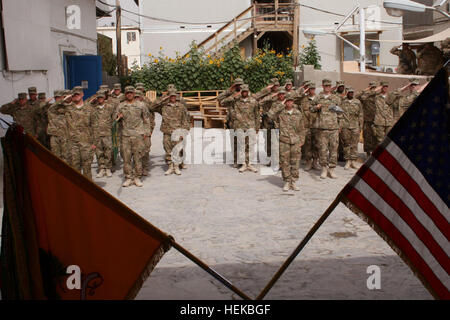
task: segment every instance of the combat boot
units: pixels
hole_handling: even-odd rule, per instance
[[[290,184],[291,189],[295,191],[300,191],[300,188],[296,185],[296,181],[294,181],[292,180]]]
[[[170,165],[169,163],[169,168],[165,173],[165,175],[169,175],[174,173],[174,165],[172,162]]]
[[[352,160],[351,163],[351,168],[358,169],[360,168],[360,166],[357,162],[356,160]]]
[[[321,170],[322,168],[319,163],[318,160],[319,159],[314,159],[313,164],[313,169],[317,170]]]
[[[106,169],[106,176],[108,177],[112,177],[112,173],[110,169]]]
[[[105,173],[105,169],[101,169],[96,176],[97,178],[101,178],[104,177]]]
[[[322,179],[326,179],[327,175],[328,168],[327,166],[323,166],[322,169],[322,171],[320,177]]]
[[[134,184],[138,187],[142,187],[143,185],[143,184],[140,179],[136,177],[134,180]]]
[[[351,160],[347,160],[345,166],[344,165],[344,170],[346,170],[350,169],[351,164]]]
[[[258,169],[257,169],[250,164],[247,166],[248,170],[249,170],[255,173],[259,172],[258,171]]]
[[[329,168],[328,172],[330,177],[333,179],[337,179],[338,177],[334,172],[335,168]]]
[[[187,168],[186,164],[182,163],[181,164],[180,169],[184,169],[183,170],[187,169]]]
[[[289,191],[290,187],[290,183],[289,181],[285,181],[283,188],[284,193],[285,192]]]
[[[128,178],[127,178],[125,182],[124,182],[122,186],[125,187],[129,187],[132,183],[133,182],[132,179]]]
[[[240,173],[242,173],[247,170],[247,164],[245,163],[243,164],[242,165],[239,170]]]
[[[179,167],[180,167],[179,165],[175,164],[174,167],[174,171],[176,175],[181,175],[181,172]]]
[[[304,170],[306,171],[310,171],[312,169],[312,165],[313,161],[312,159],[308,160],[307,159]]]
[[[233,166],[233,168],[238,168],[238,164],[236,163],[234,163]]]

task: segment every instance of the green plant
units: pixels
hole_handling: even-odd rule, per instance
[[[317,48],[316,41],[313,39],[311,39],[306,47],[305,46],[299,56],[299,62],[300,66],[307,65],[313,65],[314,69],[318,69],[318,70],[322,69],[320,64],[321,58]]]
[[[140,67],[133,67],[129,76],[122,79],[123,85],[134,84],[142,81],[147,89],[156,91],[160,93],[166,90],[168,84],[172,83],[181,91],[202,90],[209,90],[226,89],[232,84],[235,78],[241,77],[249,85],[252,92],[256,92],[265,87],[271,78],[276,77],[282,82],[287,78],[293,78],[293,67],[291,53],[285,54],[278,54],[266,46],[258,51],[253,57],[246,59],[241,58],[239,45],[235,44],[232,48],[225,50],[221,57],[215,57],[205,52],[193,42],[190,47],[190,51],[183,57],[177,54],[175,58],[170,58],[164,55],[161,49],[157,56],[149,55],[149,62]]]

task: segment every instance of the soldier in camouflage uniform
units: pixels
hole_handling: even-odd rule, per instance
[[[294,88],[292,79],[286,79],[285,83],[284,88],[286,91],[286,93],[288,93],[295,99],[296,99],[298,94],[296,89]],[[294,101],[295,103],[295,100]]]
[[[443,62],[443,55],[442,51],[435,47],[433,43],[425,43],[417,52],[417,58],[418,64],[416,73],[420,75],[434,75],[442,66]]]
[[[393,112],[392,101],[395,96],[389,93],[388,90],[389,85],[388,82],[381,82],[381,86],[376,89],[374,94],[375,98],[375,114],[372,128],[375,136],[376,147],[381,143],[394,124],[394,117]]]
[[[337,164],[337,155],[339,139],[339,127],[338,116],[340,100],[337,96],[331,93],[331,80],[327,79],[322,80],[323,92],[320,93],[318,97],[317,105],[311,106],[310,111],[319,113],[319,126],[318,130],[319,152],[319,159],[322,170],[320,178],[325,179],[328,171],[329,177],[336,179],[337,175],[333,172]]]
[[[115,112],[114,118],[121,122],[123,126],[122,137],[123,159],[124,163],[123,170],[126,179],[122,187],[128,187],[133,183],[139,187],[143,186],[141,179],[143,171],[142,166],[142,159],[145,149],[145,139],[149,139],[148,132],[148,126],[149,120],[148,111],[142,103],[135,100],[135,88],[131,86],[127,86],[125,89],[125,101],[120,103]],[[133,163],[134,165],[134,176],[133,173]]]
[[[94,143],[96,147],[95,152],[98,164],[99,171],[96,177],[101,178],[105,176],[110,177],[112,176],[111,170],[112,166],[112,129],[115,113],[115,106],[105,101],[106,95],[105,90],[99,90],[97,93],[96,104],[92,112],[92,120],[94,139]]]
[[[271,81],[271,85],[264,89],[259,93],[254,96],[259,103],[260,110],[262,117],[262,121],[261,128],[267,130],[266,148],[268,157],[271,157],[271,148],[272,134],[271,130],[275,129],[273,121],[268,117],[268,113],[274,103],[278,100],[278,96],[279,84],[278,79],[274,78]],[[268,89],[270,91],[267,93]],[[261,93],[264,92],[264,95]]]
[[[332,93],[338,98],[341,103],[346,97],[346,92],[345,81],[341,80],[337,80],[334,88],[332,88]],[[344,161],[344,150],[343,143],[342,130],[339,135],[338,157],[338,161]],[[340,121],[340,117],[338,120]]]
[[[166,153],[165,160],[169,168],[165,173],[166,176],[174,173],[177,175],[181,175],[180,167],[181,163],[174,163],[172,157],[172,152],[175,147],[180,141],[172,141],[172,135],[176,130],[181,129],[188,131],[190,128],[190,118],[186,106],[182,103],[177,101],[177,92],[174,90],[170,90],[167,95],[163,99],[152,104],[150,108],[151,111],[160,113],[162,117],[162,122],[160,127],[160,131],[163,132],[163,145]],[[185,139],[179,136],[173,138]]]
[[[238,162],[243,164],[239,169],[239,172],[242,173],[247,170],[254,172],[259,172],[250,162],[249,150],[254,147],[255,143],[254,139],[256,136],[252,137],[252,133],[258,131],[260,126],[260,113],[258,103],[250,94],[248,85],[242,84],[240,92],[236,92],[231,96],[230,96],[223,101],[225,105],[231,105],[231,109],[233,122],[233,128],[237,135],[238,143],[240,147],[239,152]],[[242,152],[245,147],[245,160]],[[237,132],[239,129],[243,134]]]
[[[228,105],[224,104],[224,100],[232,95],[237,92],[241,92],[241,87],[244,83],[243,79],[239,78],[236,78],[233,84],[230,88],[218,95],[217,99],[221,107],[226,107],[227,111],[226,128],[231,129],[234,127],[232,115],[232,109],[233,105],[230,102]],[[233,154],[234,158],[234,167],[236,168],[238,167],[237,160],[237,139],[236,135],[231,134],[230,130],[231,137],[230,141],[233,140],[233,144],[234,152]]]
[[[55,102],[49,106],[47,113],[48,119],[47,134],[50,138],[50,148],[53,153],[60,158],[68,163],[71,163],[68,147],[68,134],[66,121],[65,114],[65,107],[60,104],[64,98],[63,94],[63,90],[56,90],[54,93],[54,98]]]
[[[30,87],[28,88],[28,92],[29,98],[28,103],[32,108],[33,110],[37,110],[39,106],[39,101],[37,98],[37,91],[36,87]]]
[[[45,146],[46,148],[50,149],[49,138],[47,134],[48,118],[48,109],[51,104],[49,103],[51,99],[46,100],[46,94],[41,92],[38,96],[39,105],[34,114],[35,117],[36,133],[41,144]]]
[[[415,74],[417,66],[415,53],[410,49],[409,44],[405,43],[403,43],[403,45],[396,46],[391,49],[390,52],[391,54],[399,56],[399,63],[397,68],[397,72],[400,74]],[[399,48],[402,47],[402,49]]]
[[[79,86],[73,87],[70,103],[66,103],[69,96],[65,98],[62,102],[58,102],[56,107],[57,109],[64,108],[68,137],[70,146],[70,164],[87,178],[92,179],[91,167],[93,159],[93,153],[95,148],[93,136],[92,117],[92,107],[83,100],[83,88]]]
[[[420,94],[419,89],[419,83],[420,85],[419,79],[415,78],[414,79],[410,79],[410,83],[407,85],[397,90],[396,92],[398,95],[398,103],[395,104],[393,112],[394,116],[394,123],[396,123],[403,114],[409,107],[412,103]],[[409,89],[409,92],[405,95],[400,95],[405,91]]]
[[[135,99],[143,104],[146,109],[148,110],[149,114],[149,122],[147,127],[148,133],[149,138],[145,140],[145,149],[144,154],[142,158],[143,172],[143,176],[147,176],[149,172],[149,167],[150,155],[149,155],[151,148],[151,139],[152,135],[155,125],[155,113],[150,108],[152,104],[145,96],[144,92],[140,90],[136,90]]]
[[[305,119],[302,113],[297,106],[294,106],[294,95],[288,93],[286,97],[285,108],[281,109],[271,109],[269,112],[269,117],[279,124],[279,146],[280,166],[284,183],[283,191],[288,191],[291,189],[296,191],[300,190],[296,183],[299,178],[299,170],[301,155],[301,148],[305,141]]]
[[[376,95],[372,94],[377,87],[377,82],[372,80],[369,84],[369,87],[364,90],[360,94],[356,96],[356,99],[360,100],[362,104],[363,108],[363,115],[364,119],[363,130],[364,152],[366,152],[369,157],[371,153],[376,147],[375,138],[372,127],[375,114],[375,96]]]
[[[354,97],[354,91],[352,87],[347,87],[347,97],[342,102],[341,107],[344,112],[340,121],[341,133],[343,144],[344,158],[346,162],[344,169],[347,170],[351,167],[356,169],[360,167],[357,165],[358,145],[359,139],[364,119],[362,105],[360,101]]]
[[[19,93],[18,98],[11,102],[3,105],[0,109],[0,113],[11,115],[13,118],[14,122],[23,127],[25,132],[29,134],[34,137],[36,137],[36,130],[34,114],[36,110],[31,106],[29,104],[26,93]]]
[[[318,153],[317,128],[318,130],[318,113],[314,113],[310,111],[311,107],[317,104],[318,99],[316,93],[315,94],[316,87],[314,83],[308,83],[308,87],[305,91],[306,95],[302,98],[299,106],[299,110],[302,111],[303,116],[305,120],[305,142],[302,148],[302,153],[306,162],[304,170],[307,171],[311,170],[314,166],[314,169],[320,170],[321,168],[318,162],[319,158]]]

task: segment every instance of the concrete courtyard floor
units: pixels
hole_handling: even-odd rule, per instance
[[[189,165],[187,170],[183,170],[181,176],[165,176],[164,151],[162,145],[162,134],[159,130],[160,116],[152,140],[150,175],[143,180],[144,187],[121,188],[123,177],[121,168],[110,178],[93,179],[101,186],[160,229],[174,237],[176,241],[231,281],[236,286],[253,298],[258,294],[353,175],[356,170],[345,171],[340,163],[336,171],[341,178],[321,180],[318,171],[307,172],[300,170],[300,192],[283,192],[281,175],[266,176],[248,171],[241,174],[230,165]],[[340,204],[269,293],[265,299],[433,299],[406,265],[378,235],[364,222],[344,206]],[[148,279],[136,299],[238,299],[240,298],[173,248],[167,252]],[[372,264],[381,268],[381,290],[368,290],[366,283],[368,278],[367,269]]]
[[[115,172],[112,178],[94,178],[95,182],[163,231],[173,236],[177,242],[224,276],[253,299],[259,293],[352,176],[356,170],[345,171],[340,163],[336,171],[341,178],[321,180],[318,171],[307,172],[300,170],[300,192],[283,192],[281,176],[266,176],[248,171],[241,174],[230,165],[191,165],[178,176],[165,176],[164,150],[162,144],[162,133],[158,130],[161,116],[157,115],[157,125],[152,140],[150,175],[144,179],[142,189],[135,186],[122,188],[123,176],[122,168]],[[378,235],[364,222],[344,206],[340,204],[268,294],[265,299],[432,299],[432,297],[406,265]],[[164,256],[143,286],[136,299],[241,299],[177,251],[173,247]],[[372,264],[381,268],[381,290],[368,290],[366,283],[368,278],[367,269]],[[96,162],[92,171],[95,177]]]

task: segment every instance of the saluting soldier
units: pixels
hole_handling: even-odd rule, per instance
[[[68,132],[65,115],[65,107],[60,104],[65,97],[63,90],[55,90],[54,94],[54,98],[55,102],[51,104],[47,111],[48,119],[47,134],[50,138],[50,147],[52,152],[57,156],[68,163],[71,163],[68,146]]]
[[[370,85],[355,97],[362,102],[363,110],[363,114],[364,120],[363,129],[364,152],[369,156],[376,146],[375,137],[373,130],[373,123],[375,115],[375,96],[374,92],[377,87],[378,83],[376,81],[372,81],[368,84]]]
[[[294,106],[294,95],[287,93],[285,103],[284,101],[285,108],[281,109],[271,109],[269,112],[269,117],[279,124],[279,146],[280,166],[282,173],[282,177],[284,182],[283,191],[289,191],[289,189],[299,191],[300,189],[296,184],[299,178],[299,170],[301,155],[301,148],[305,141],[305,119],[301,111],[299,111],[297,106]]]
[[[259,171],[251,164],[249,152],[252,147],[254,149],[256,134],[260,127],[260,113],[258,103],[250,94],[249,88],[247,84],[242,84],[240,92],[237,92],[224,100],[224,104],[231,105],[232,118],[234,119],[233,124],[233,129],[234,129],[238,139],[240,148],[238,151],[239,155],[237,161],[243,165],[239,168],[239,172],[242,173],[247,170],[257,173]],[[244,159],[243,149],[245,149],[245,157]],[[252,138],[252,133],[256,133],[255,134]],[[237,146],[235,150],[236,153]]]
[[[377,146],[381,143],[394,124],[394,117],[393,110],[392,101],[395,96],[389,93],[389,83],[385,81],[382,81],[380,87],[377,88],[374,93],[375,101],[375,114],[373,124],[373,130],[375,137]]]
[[[273,121],[268,117],[268,113],[272,107],[273,104],[278,100],[278,96],[279,84],[278,79],[275,78],[271,80],[271,85],[264,89],[259,93],[254,96],[261,97],[259,101],[256,97],[259,102],[260,111],[262,116],[262,123],[261,128],[267,130],[266,148],[268,157],[271,157],[271,145],[272,137],[273,139],[271,130],[275,129]],[[261,95],[261,92],[264,92],[264,96]],[[270,90],[270,92],[266,94],[267,90]]]
[[[96,104],[93,108],[92,115],[92,121],[95,147],[95,152],[97,159],[99,172],[96,177],[101,178],[105,176],[110,177],[112,176],[111,167],[112,169],[112,129],[115,113],[115,105],[105,102],[106,95],[105,91],[110,91],[106,89],[97,91]]]
[[[341,106],[343,110],[343,115],[340,121],[342,142],[343,142],[343,148],[344,158],[346,162],[344,169],[347,170],[351,167],[356,169],[360,167],[357,165],[358,151],[358,144],[364,118],[362,105],[360,101],[354,97],[354,91],[352,87],[347,87],[347,96],[343,100]]]
[[[14,122],[23,127],[25,132],[29,134],[34,137],[36,137],[36,132],[35,115],[34,117],[35,110],[29,103],[27,99],[27,94],[23,92],[18,94],[18,98],[9,103],[3,105],[0,109],[0,113],[11,115],[13,118]]]
[[[38,98],[39,104],[35,112],[36,133],[41,144],[45,146],[46,148],[50,149],[49,138],[47,134],[48,118],[48,109],[50,105],[51,98],[46,99],[46,93],[42,92],[38,94]]]
[[[131,86],[127,86],[125,89],[125,101],[120,103],[116,110],[114,118],[118,121],[122,122],[123,129],[122,132],[122,142],[123,171],[126,179],[122,187],[128,187],[133,183],[139,187],[143,186],[141,179],[143,173],[142,164],[142,159],[145,149],[145,139],[148,139],[148,124],[149,120],[147,108],[135,99],[135,88]],[[133,163],[134,165],[134,172],[133,169]]]
[[[237,92],[240,92],[241,88],[241,87],[244,83],[243,79],[239,78],[236,78],[233,84],[230,88],[218,95],[217,99],[220,105],[224,107],[227,107],[227,116],[226,125],[228,129],[229,129],[233,128],[233,120],[231,117],[231,105],[226,106],[223,102],[224,100],[232,95]]]
[[[397,72],[400,74],[415,74],[417,66],[415,53],[411,50],[408,43],[404,43],[401,45],[393,47],[390,51],[391,54],[396,55],[399,57],[399,64],[398,62]],[[402,49],[399,48],[402,47]]]

